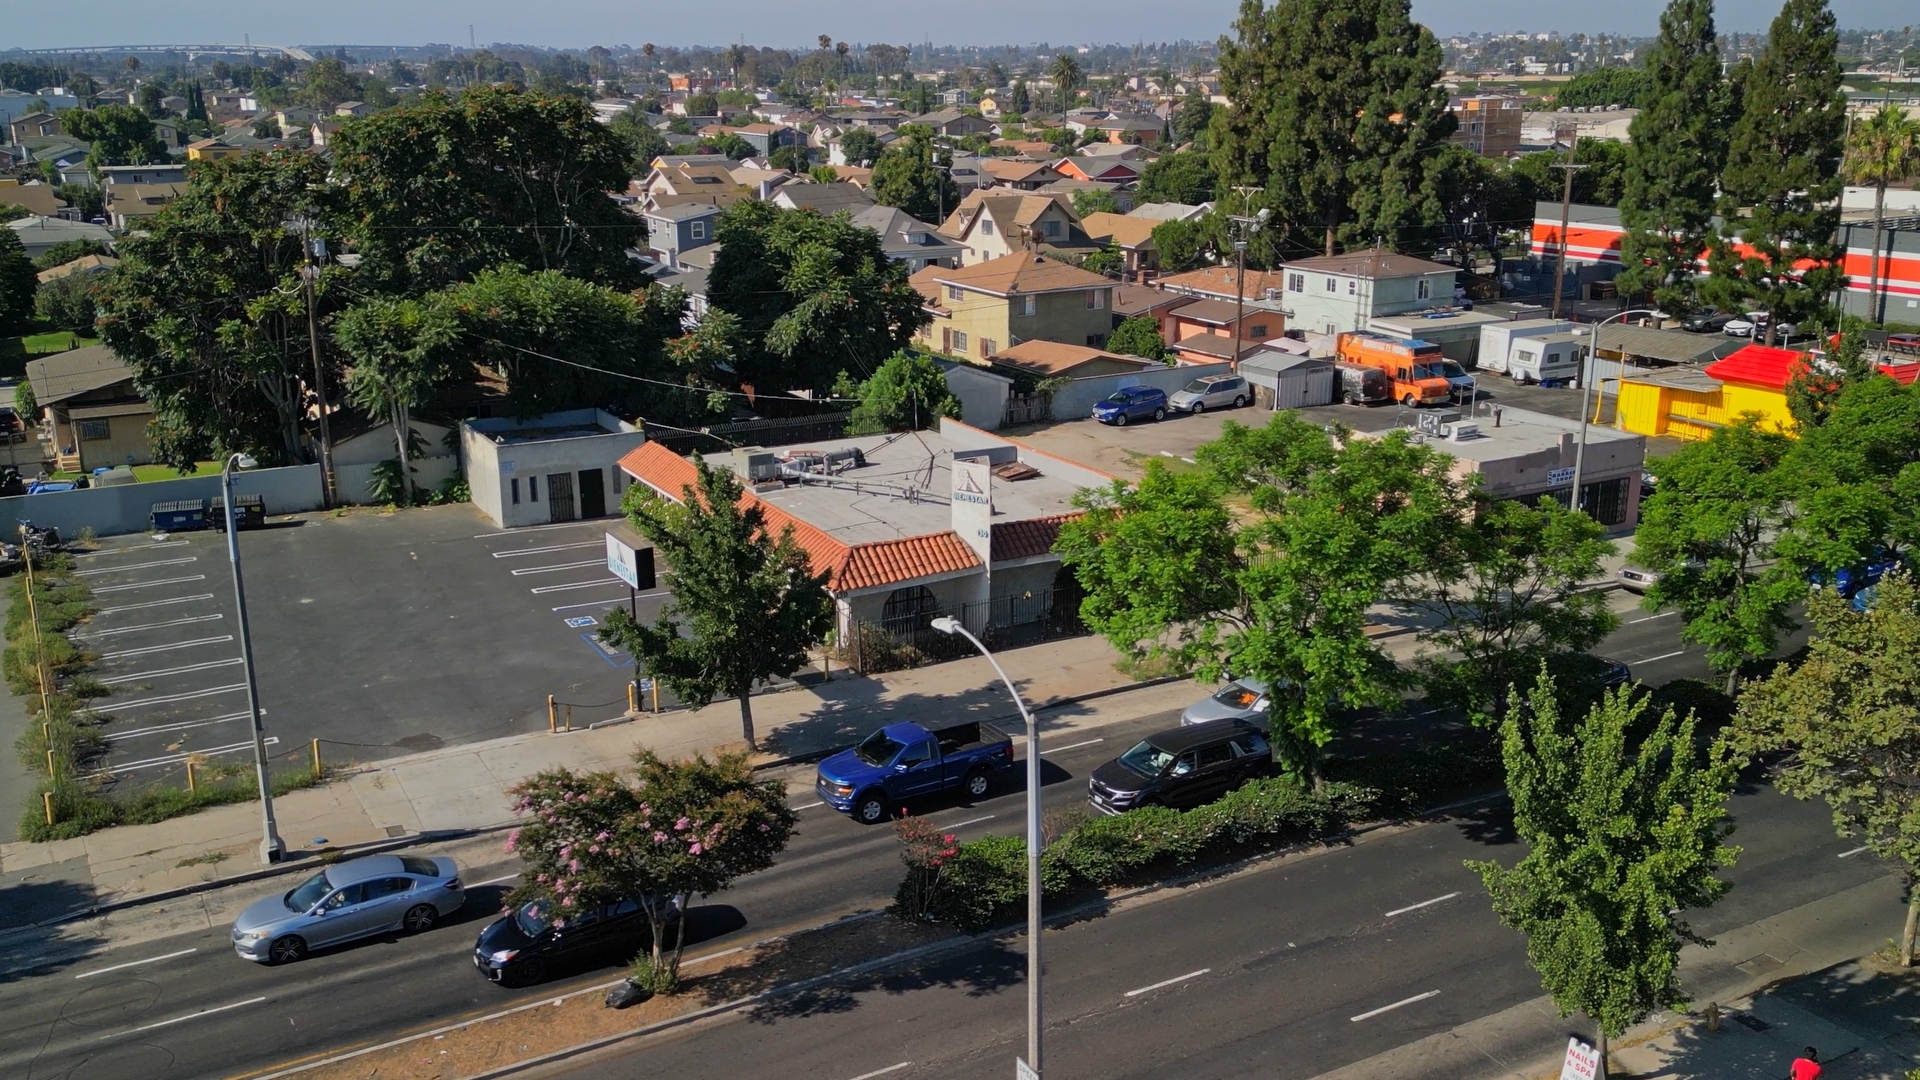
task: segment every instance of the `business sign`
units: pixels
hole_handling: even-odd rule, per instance
[[[1575,1037],[1570,1037],[1559,1080],[1594,1080],[1598,1073],[1599,1053],[1595,1047]]]
[[[1547,475],[1548,483],[1555,485],[1571,483],[1574,477],[1575,472],[1574,468],[1562,468],[1550,470]]]
[[[989,566],[991,559],[992,489],[991,465],[985,459],[956,457],[952,462],[951,528],[978,556],[983,566]]]
[[[1040,1074],[1022,1058],[1016,1057],[1016,1080],[1040,1080]]]
[[[609,531],[605,535],[608,570],[634,590],[651,590],[655,584],[652,548],[648,547],[637,549]]]

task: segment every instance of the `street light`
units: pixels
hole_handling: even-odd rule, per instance
[[[1028,1017],[1028,1065],[1036,1078],[1042,1071],[1041,940],[1041,863],[1040,794],[1041,778],[1037,723],[1014,685],[985,645],[950,615],[932,619],[931,628],[943,633],[965,638],[986,658],[1010,693],[1025,723],[1027,739],[1027,844],[1028,866]]]
[[[1580,419],[1580,429],[1573,475],[1573,486],[1569,502],[1570,508],[1577,511],[1582,509],[1582,487],[1584,471],[1584,455],[1587,443],[1589,420],[1599,360],[1599,332],[1608,322],[1632,315],[1652,315],[1658,313],[1652,309],[1628,309],[1601,320],[1593,326],[1593,340],[1583,378],[1583,398]],[[1624,383],[1625,354],[1623,350],[1620,362],[1620,382]],[[1617,388],[1616,395],[1616,420],[1619,409]]]
[[[264,734],[252,653],[248,617],[237,537],[233,475],[236,469],[250,469],[258,464],[253,458],[241,453],[232,453],[223,464],[221,477],[227,546],[232,568],[243,668],[253,735],[255,764],[263,818],[262,862],[268,864],[278,863],[284,855],[285,847],[277,831],[273,808]]]

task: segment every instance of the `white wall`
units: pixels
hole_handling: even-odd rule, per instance
[[[335,467],[335,479],[336,491],[341,502],[368,506],[377,502],[373,492],[373,475],[379,463],[361,464],[341,464],[336,458]],[[449,479],[460,476],[459,460],[456,455],[448,453],[429,457],[415,457],[410,459],[413,483],[416,488],[432,491],[437,490]]]
[[[1093,404],[1123,386],[1143,385],[1161,388],[1170,395],[1194,380],[1208,375],[1230,373],[1233,367],[1224,361],[1217,363],[1145,368],[1133,373],[1105,375],[1073,379],[1068,386],[1055,393],[1052,399],[1052,412],[1055,422],[1089,418]]]
[[[85,527],[102,536],[142,532],[150,528],[152,504],[168,501],[210,499],[221,495],[221,477],[213,475],[108,487],[0,498],[0,535],[15,537],[19,520],[30,519],[37,526],[56,526],[64,537],[74,537]],[[240,472],[235,475],[236,495],[262,495],[268,516],[320,509],[325,504],[318,464]]]
[[[502,528],[544,524],[551,520],[548,476],[562,472],[574,475],[576,515],[579,507],[579,472],[600,469],[608,514],[616,513],[625,488],[617,460],[646,441],[644,432],[600,410],[576,410],[552,414],[521,423],[496,418],[461,423],[466,475],[474,503]],[[597,423],[603,433],[570,435],[520,442],[495,443],[491,436],[536,427],[566,427]],[[530,479],[537,485],[537,499],[529,489]],[[517,480],[521,501],[512,500]]]
[[[950,362],[942,365],[946,370],[946,383],[949,390],[960,402],[962,407],[962,421],[972,426],[988,430],[998,430],[1004,421],[1012,384],[1012,379],[977,368],[967,362]]]

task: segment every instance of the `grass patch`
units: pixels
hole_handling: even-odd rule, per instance
[[[131,467],[137,482],[144,483],[200,476],[219,475],[220,465],[215,462],[195,462],[191,471],[182,472],[170,465],[160,464],[135,465]],[[73,471],[63,471],[50,474],[50,478],[56,480],[75,480],[90,474]]]
[[[63,331],[54,331],[24,336],[19,339],[22,349],[29,357],[52,354],[97,344],[99,338]]]
[[[179,860],[176,864],[176,868],[185,868],[197,865],[216,865],[229,859],[229,853],[220,851],[209,851],[199,855]]]

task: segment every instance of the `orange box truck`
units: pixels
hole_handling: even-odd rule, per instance
[[[1423,341],[1395,339],[1364,331],[1341,333],[1336,340],[1337,359],[1342,362],[1378,368],[1384,371],[1391,380],[1393,399],[1408,407],[1448,404],[1451,398],[1452,388],[1442,366],[1444,359],[1440,345]]]

